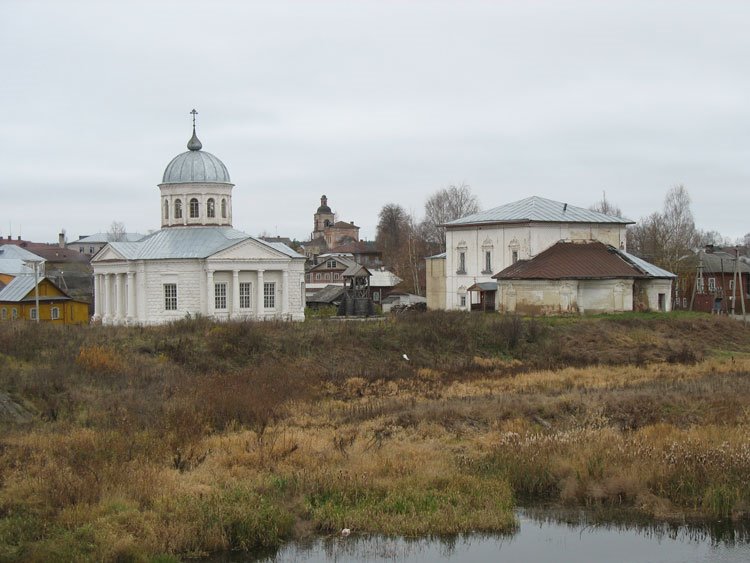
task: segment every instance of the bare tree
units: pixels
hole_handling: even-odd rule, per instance
[[[124,223],[117,221],[113,221],[107,233],[107,240],[110,242],[118,242],[126,240],[126,229]]]
[[[439,246],[441,250],[445,248],[445,228],[440,226],[450,221],[476,213],[480,210],[479,200],[471,192],[470,186],[463,183],[459,185],[451,185],[436,192],[428,198],[425,204],[425,217],[423,224],[426,240]]]
[[[618,217],[623,217],[620,207],[606,199],[606,192],[603,193],[602,199],[598,202],[590,207],[589,209],[611,216]]]
[[[671,271],[676,270],[679,259],[700,245],[700,235],[695,226],[694,220],[690,206],[691,201],[688,192],[681,184],[669,190],[665,198],[663,211],[654,213],[640,221],[628,230],[628,247],[630,251],[652,262],[656,265]]]
[[[384,264],[396,274],[404,280],[403,286],[416,294],[421,294],[424,263],[423,259],[426,254],[426,246],[421,228],[410,214],[400,205],[394,203],[390,203],[383,206],[379,214],[379,222],[377,228],[376,242],[382,253]]]

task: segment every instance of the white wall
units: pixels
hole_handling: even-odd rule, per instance
[[[518,259],[523,260],[533,258],[560,240],[596,240],[620,248],[625,248],[626,226],[613,225],[563,223],[527,223],[523,224],[501,224],[482,226],[451,228],[446,232],[446,260],[445,309],[459,309],[459,296],[463,288],[468,288],[476,282],[494,281],[492,276],[512,264],[512,253],[515,248],[518,252]],[[466,274],[457,274],[459,248],[466,252]],[[492,272],[484,273],[484,253],[487,249],[492,253]],[[469,305],[467,296],[467,310]]]

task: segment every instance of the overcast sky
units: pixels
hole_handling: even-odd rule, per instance
[[[426,198],[437,189],[461,182],[470,185],[485,210],[535,194],[587,208],[605,195],[634,221],[661,208],[667,190],[678,183],[687,187],[698,227],[738,238],[750,229],[750,2],[579,2],[473,1],[439,2],[375,1],[313,2],[64,1],[0,0],[0,234],[53,242],[63,227],[69,239],[106,230],[115,219],[137,233],[159,228],[159,183],[167,163],[185,148],[191,132],[190,109],[198,109],[198,134],[204,148],[225,162],[233,182],[233,226],[255,236],[262,232],[301,239],[309,238],[313,214],[323,193],[340,219],[361,225],[363,238],[374,238],[379,208],[394,201],[421,218]]]

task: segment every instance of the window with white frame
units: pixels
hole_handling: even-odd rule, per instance
[[[251,282],[240,282],[239,287],[239,305],[240,309],[250,309],[252,301],[252,286]]]
[[[491,273],[492,271],[492,254],[491,250],[485,250],[485,266],[483,274],[484,273]]]
[[[56,320],[60,318],[60,311],[59,307],[52,307],[51,310],[51,318],[52,320]]]
[[[467,300],[466,302],[467,296],[464,294],[459,296],[459,301],[460,307],[465,308],[466,306]]]
[[[465,250],[458,250],[458,263],[457,274],[466,274],[466,254]]]
[[[32,308],[30,311],[30,316],[31,320],[36,320],[37,318],[37,310],[36,308]]]
[[[7,320],[8,314],[7,308],[3,307],[4,308],[0,309],[0,319],[5,320]]]
[[[264,308],[269,309],[275,308],[275,300],[276,282],[264,282]]]
[[[215,294],[215,310],[223,310],[227,309],[227,284],[224,282],[218,282],[214,284]]]
[[[715,291],[716,289],[716,282],[715,278],[711,277],[709,278],[708,279],[708,287],[709,291]]]
[[[167,283],[163,285],[164,290],[165,306],[165,310],[177,310],[177,283]]]
[[[18,311],[15,307],[11,309],[11,318],[14,319],[18,319]]]
[[[331,259],[327,261],[326,266],[328,268],[332,268],[332,269],[337,267],[337,263],[336,260]]]

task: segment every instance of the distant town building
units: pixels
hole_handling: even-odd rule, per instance
[[[302,245],[306,256],[310,259],[340,245],[359,241],[359,227],[352,222],[337,221],[334,213],[328,205],[327,196],[323,195],[320,200],[321,204],[314,215],[314,225],[310,240]]]
[[[138,233],[124,233],[117,235],[110,233],[98,233],[91,235],[85,235],[74,241],[66,244],[67,247],[84,255],[90,258],[92,257],[110,242],[135,242],[142,239],[145,235]]]

